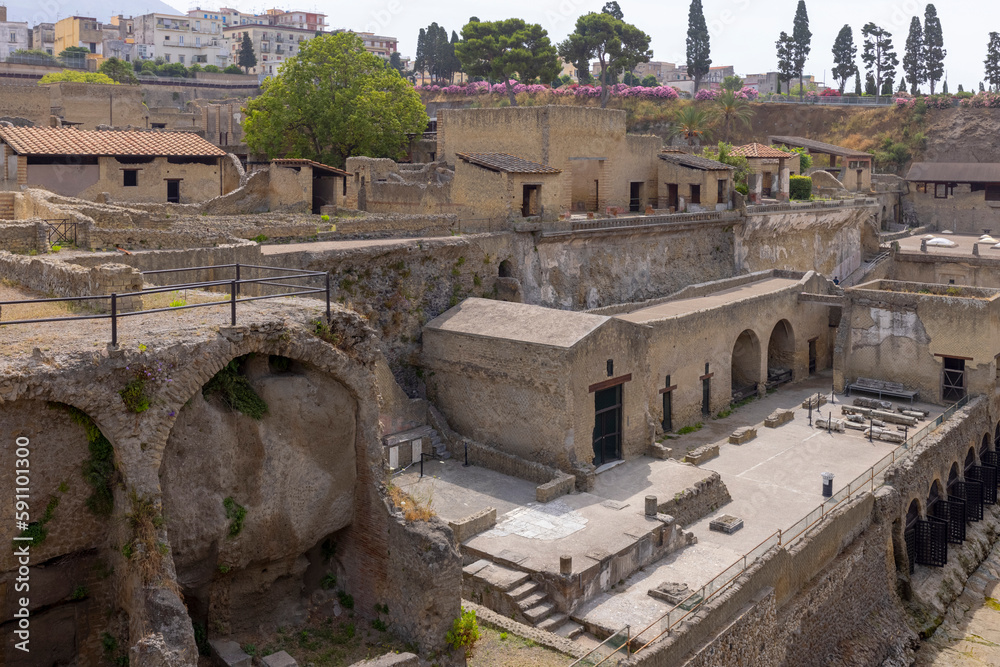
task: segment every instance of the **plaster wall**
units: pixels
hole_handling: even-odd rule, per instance
[[[730,199],[733,186],[731,170],[711,171],[691,168],[660,159],[657,172],[659,188],[658,208],[665,209],[671,206],[669,199],[669,185],[676,185],[678,190],[678,212],[707,210],[712,211],[719,209],[724,210]],[[718,197],[719,181],[724,181],[722,200]],[[698,191],[698,202],[693,202],[695,189]]]
[[[934,184],[927,184],[925,193],[918,190],[918,184],[912,183],[907,194],[902,199],[904,215],[909,217],[919,226],[928,225],[937,230],[949,230],[959,234],[982,234],[985,228],[1000,233],[1000,202],[986,201],[984,189],[973,193],[969,184],[959,184],[955,186],[953,193],[944,198],[936,198]],[[938,187],[940,193],[944,194],[944,185]]]

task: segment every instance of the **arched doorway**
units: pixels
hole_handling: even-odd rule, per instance
[[[930,486],[925,507],[926,518],[919,517],[919,502],[915,509],[913,500],[907,512],[907,526],[913,525],[914,529],[913,537],[915,557],[913,562],[920,565],[943,567],[947,560],[947,552],[951,529],[949,502],[943,497],[941,483],[936,480]],[[964,536],[964,521],[960,525]]]
[[[499,263],[498,270],[498,277],[503,278],[508,278],[513,276],[512,265],[509,259],[505,259]]]
[[[792,326],[787,320],[782,319],[775,325],[770,336],[768,347],[767,376],[767,383],[768,389],[793,380],[794,356],[795,350]]]
[[[974,520],[981,520],[983,516],[983,506],[987,504],[996,504],[997,498],[996,469],[982,464],[976,455],[976,447],[972,446],[968,450],[964,465],[964,476],[966,484],[966,497],[970,507],[970,517]],[[980,444],[981,449],[987,448],[989,443],[989,435],[985,434]]]
[[[731,366],[731,383],[734,402],[753,395],[757,392],[757,386],[760,381],[760,372],[761,364],[759,339],[753,331],[745,330],[739,336],[734,345]]]

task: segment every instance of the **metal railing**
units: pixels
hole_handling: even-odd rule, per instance
[[[111,346],[118,347],[118,321],[123,318],[150,314],[224,305],[230,306],[230,326],[237,326],[237,303],[313,294],[325,293],[326,307],[326,317],[329,322],[331,310],[329,273],[322,272],[235,263],[231,264],[160,270],[142,272],[142,276],[207,270],[234,269],[234,279],[179,283],[143,289],[137,292],[115,293],[101,295],[31,299],[0,302],[0,326],[106,319],[111,321]],[[225,289],[229,297],[223,300],[124,312],[119,312],[120,300],[186,289],[214,289]],[[64,303],[72,305],[84,305],[95,301],[110,301],[110,312],[90,314],[2,321],[2,310],[4,306],[13,306],[44,303]],[[281,289],[278,293],[253,296],[240,296],[241,287],[252,284]],[[242,278],[242,269],[252,269],[260,271],[277,271],[282,275],[260,278]],[[320,287],[290,283],[285,281],[322,277],[324,285]]]
[[[657,631],[656,635],[634,650],[625,648],[633,654],[639,653],[663,637],[667,636],[682,622],[696,613],[711,599],[728,588],[767,552],[776,547],[787,549],[803,538],[806,533],[836,508],[862,492],[873,492],[884,485],[884,473],[891,464],[911,454],[915,445],[949,419],[973,398],[967,395],[950,407],[942,414],[911,436],[906,441],[827,500],[787,529],[776,531],[712,579],[636,634],[634,639],[640,639],[651,630]],[[622,651],[619,646],[615,651],[604,659]]]
[[[841,97],[820,97],[812,99],[805,99],[801,101],[797,98],[778,98],[776,97],[768,99],[761,97],[757,101],[762,103],[824,105],[831,106],[889,106],[895,103],[895,96],[864,97],[848,96]]]
[[[572,221],[572,231],[581,231],[612,228],[644,226],[678,223],[724,220],[738,218],[740,213],[733,211],[707,211],[705,212],[655,215],[648,216],[640,215],[625,215],[614,218],[602,218]]]
[[[629,648],[631,639],[630,626],[626,625],[610,636],[583,656],[572,663],[569,667],[596,667],[603,664],[613,656],[620,653],[622,648],[626,648],[626,655],[621,657],[627,657],[631,654]],[[612,646],[612,650],[607,652]]]
[[[55,219],[53,220],[43,220],[48,226],[47,235],[47,239],[50,244],[54,242],[60,243],[77,244],[77,235],[78,223],[62,219]]]

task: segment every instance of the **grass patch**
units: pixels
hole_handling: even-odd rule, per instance
[[[696,423],[696,424],[683,427],[677,431],[677,435],[684,435],[696,432],[700,430],[705,425],[701,422]]]
[[[216,394],[233,410],[248,416],[256,420],[261,420],[268,410],[267,404],[255,391],[250,384],[244,373],[245,363],[250,355],[246,355],[232,360],[209,381],[202,389],[203,396],[207,398]]]
[[[339,334],[331,330],[331,328],[325,323],[320,320],[316,320],[312,322],[313,328],[312,333],[319,338],[332,345],[336,346],[340,344],[341,338]]]
[[[1000,611],[1000,600],[990,597],[985,597],[984,605],[991,609],[995,611]]]
[[[429,521],[432,517],[436,516],[436,512],[432,509],[432,496],[422,499],[415,498],[397,486],[390,483],[387,488],[391,500],[396,508],[400,509],[403,513],[405,521]]]
[[[260,234],[250,239],[251,240],[259,244],[261,244],[267,241],[268,237],[264,234]]]
[[[230,520],[229,530],[228,531],[229,537],[235,537],[239,535],[242,530],[246,514],[246,508],[240,505],[231,497],[228,497],[223,500],[226,518]]]

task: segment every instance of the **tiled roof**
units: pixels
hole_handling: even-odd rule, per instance
[[[132,130],[125,131],[113,130],[102,131],[47,127],[0,127],[0,138],[10,146],[16,153],[24,155],[77,155],[100,156],[158,156],[219,157],[226,156],[225,152],[199,136],[191,133]]]
[[[732,170],[732,167],[717,161],[681,152],[668,151],[659,153],[659,158],[663,160],[691,168],[708,171]]]
[[[776,136],[769,136],[769,139],[772,143],[783,144],[794,147],[803,147],[808,149],[812,152],[838,156],[843,157],[872,157],[871,154],[818,141],[796,136]]]
[[[272,163],[282,166],[290,167],[299,166],[310,166],[316,169],[323,170],[347,177],[348,172],[322,163],[307,159],[283,158],[285,159],[273,159]]]
[[[906,181],[915,182],[969,183],[1000,183],[1000,163],[945,163],[919,162],[912,164],[906,177]]]
[[[746,145],[732,148],[731,154],[742,156],[748,158],[761,158],[776,159],[785,158],[794,158],[795,154],[788,152],[782,151],[771,146],[767,146],[757,143],[753,143]]]
[[[458,157],[470,163],[499,172],[514,173],[527,173],[550,174],[561,173],[561,170],[550,166],[530,161],[505,153],[455,153]]]

